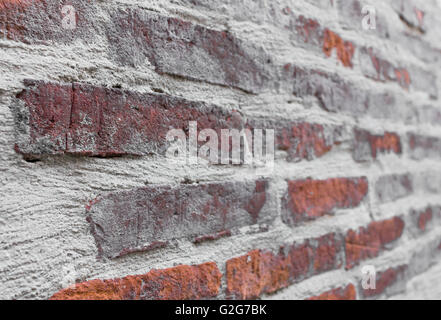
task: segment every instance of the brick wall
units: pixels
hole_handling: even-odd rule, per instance
[[[441,85],[441,2],[434,0],[306,0],[302,1],[108,0],[0,0],[0,87],[1,233],[0,296],[7,299],[329,299],[441,298],[441,285],[434,280],[441,271],[441,111],[439,92]],[[189,132],[189,121],[197,121],[198,130],[257,128],[275,129],[275,169],[264,174],[245,165],[184,164],[167,160],[167,132],[172,128]],[[363,30],[361,10],[366,4],[376,8],[376,29]],[[376,289],[362,287],[365,266],[376,268]]]

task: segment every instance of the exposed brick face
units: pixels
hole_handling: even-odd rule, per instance
[[[421,231],[425,231],[427,227],[428,224],[432,221],[433,217],[433,211],[431,207],[429,207],[424,211],[418,214],[418,221],[417,223],[418,227]]]
[[[168,144],[166,136],[170,128],[188,130],[190,121],[197,121],[198,130],[239,128],[241,124],[240,115],[235,116],[222,110],[218,107],[199,102],[193,102],[170,96],[159,94],[144,94],[83,84],[60,84],[28,81],[28,88],[19,93],[18,98],[25,106],[15,108],[16,118],[19,123],[17,130],[17,151],[29,156],[36,156],[65,153],[94,156],[145,155],[153,153],[165,154]]]
[[[264,294],[270,294],[289,285],[312,275],[338,268],[341,264],[340,252],[341,250],[341,243],[333,233],[320,238],[309,240],[302,244],[294,244],[289,246],[281,247],[277,254],[270,251],[260,250],[254,250],[243,256],[228,260],[226,264],[227,292],[228,296],[238,299],[251,299],[256,298]]]
[[[137,275],[120,278],[105,280],[101,280],[97,279],[77,284],[70,288],[64,289],[58,292],[51,297],[52,300],[180,300],[212,298],[218,294],[221,282],[221,274],[215,263],[210,262],[194,266],[183,265],[167,269],[159,270],[153,270],[143,275]]]
[[[400,155],[402,152],[401,139],[396,133],[386,132],[382,135],[376,135],[372,134],[367,131],[363,130],[356,130],[354,134],[355,134],[354,145],[354,159],[358,161],[373,159],[377,159],[378,155],[388,153],[394,153]]]
[[[345,239],[346,261],[346,268],[350,269],[359,264],[360,261],[370,259],[378,256],[380,252],[384,249],[386,245],[400,238],[403,232],[404,226],[404,222],[399,216],[388,220],[371,222],[367,227],[360,227],[358,231],[350,230],[347,233]]]
[[[334,127],[325,127],[319,124],[301,123],[288,126],[283,126],[278,132],[276,139],[277,149],[286,151],[288,155],[287,160],[290,161],[299,161],[304,159],[311,160],[318,158],[328,153],[334,145],[339,143],[339,129]]]
[[[166,185],[161,186],[155,185],[132,190],[110,193],[93,200],[87,209],[88,220],[91,224],[92,230],[99,249],[100,254],[110,258],[118,257],[132,252],[149,250],[166,246],[169,240],[187,238],[198,243],[208,240],[215,240],[220,237],[229,235],[231,230],[250,225],[271,221],[274,217],[274,211],[267,203],[269,199],[268,191],[268,182],[264,180],[259,181],[203,184],[183,184],[175,187]]]
[[[282,200],[284,213],[283,218],[284,222],[291,225],[304,221],[315,219],[328,214],[332,214],[337,209],[353,208],[358,206],[367,194],[368,190],[368,184],[366,178],[335,178],[326,180],[311,180],[311,179],[296,181],[288,181],[288,188],[287,193]]]
[[[263,84],[265,79],[263,68],[266,62],[262,51],[260,51],[260,61],[258,56],[252,57],[243,46],[240,40],[227,31],[218,31],[175,18],[166,17],[149,12],[151,11],[131,10],[124,11],[116,10],[110,13],[111,19],[114,23],[112,28],[107,28],[107,35],[111,44],[111,52],[122,64],[135,66],[144,63],[143,59],[148,58],[155,67],[158,72],[181,76],[192,79],[196,79],[218,84],[235,87],[252,92],[259,91]],[[202,54],[205,58],[201,60],[197,54]],[[126,37],[120,37],[123,32]]]
[[[345,287],[340,287],[323,293],[317,296],[311,297],[307,299],[309,300],[356,300],[356,290],[354,284],[350,284]]]

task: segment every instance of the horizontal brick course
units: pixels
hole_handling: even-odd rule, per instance
[[[384,249],[386,245],[400,238],[403,232],[405,223],[400,217],[391,218],[393,219],[372,222],[366,227],[360,227],[357,231],[351,230],[348,231],[345,238],[346,264],[346,269],[350,269],[359,264],[361,261],[373,258],[378,256],[380,252]]]
[[[106,280],[92,280],[76,284],[70,288],[64,289],[54,294],[50,300],[181,300],[214,298],[218,295],[221,282],[221,274],[215,263],[209,262],[203,264],[192,266],[182,265],[168,269],[158,270],[153,270],[143,275],[127,276],[123,278],[118,278]]]
[[[339,209],[354,208],[358,206],[368,193],[368,184],[366,178],[334,178],[325,180],[312,180],[312,179],[293,181],[288,181],[288,189],[282,200],[282,220],[289,225],[294,225],[300,222],[315,219],[325,215],[333,214],[335,210]]]
[[[24,107],[16,107],[14,111],[18,136],[15,150],[28,156],[36,156],[64,153],[93,156],[103,156],[165,154],[169,144],[166,139],[167,132],[171,129],[188,130],[190,121],[197,121],[198,129],[212,129],[216,130],[242,127],[242,121],[239,114],[224,111],[218,107],[162,94],[146,94],[79,83],[69,84],[48,83],[39,81],[26,81],[27,88],[18,95],[19,104],[23,103]]]
[[[314,275],[338,268],[342,265],[341,256],[342,242],[333,234],[329,234],[319,238],[308,240],[301,244],[297,244],[281,247],[277,254],[270,251],[260,250],[254,250],[243,256],[228,260],[226,264],[227,296],[237,299],[253,299],[265,294],[270,294],[288,286],[293,283]]]
[[[268,182],[264,180],[257,181],[198,184],[183,184],[175,186],[163,185],[152,185],[128,191],[113,192],[99,197],[91,202],[87,209],[87,215],[98,246],[99,254],[111,258],[118,257],[132,252],[149,250],[165,246],[170,240],[187,238],[198,243],[209,240],[215,240],[220,237],[230,235],[230,230],[259,223],[271,222],[275,217],[275,211],[271,206],[268,191]]]
[[[355,137],[354,142],[354,149],[353,156],[356,161],[361,161],[373,159],[377,159],[379,154],[390,153],[394,153],[400,155],[402,152],[401,140],[399,135],[395,133],[390,132],[386,132],[382,135],[378,135],[372,134],[365,130],[356,129],[354,133]]]

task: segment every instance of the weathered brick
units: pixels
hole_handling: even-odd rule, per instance
[[[310,69],[294,65],[288,63],[283,66],[283,74],[287,83],[292,83],[292,93],[297,97],[305,97],[312,96],[316,98],[321,108],[330,112],[346,112],[351,114],[360,115],[365,114],[367,110],[368,97],[366,92],[355,86],[342,77],[335,73],[313,69]]]
[[[368,183],[366,178],[336,178],[324,180],[314,180],[310,179],[294,181],[288,181],[288,188],[287,192],[282,199],[282,220],[289,225],[294,225],[299,222],[311,220],[325,215],[334,213],[334,211],[338,209],[353,208],[358,206],[368,193]]]
[[[220,288],[222,275],[219,270],[216,264],[212,262],[192,266],[182,265],[167,269],[159,270],[154,269],[143,275],[136,275],[106,280],[92,280],[77,284],[73,286],[55,293],[50,300],[180,300],[212,298],[217,296]]]
[[[145,94],[84,84],[61,84],[27,81],[27,87],[18,96],[18,102],[15,108],[17,137],[16,150],[24,155],[37,157],[43,155],[64,153],[93,156],[144,155],[155,153],[164,154],[170,144],[165,137],[170,128],[188,131],[189,121],[197,121],[198,131],[207,128],[216,130],[242,127],[241,116],[236,112],[226,112],[215,106],[161,94]]]
[[[258,92],[266,80],[264,69],[268,59],[261,48],[251,48],[228,31],[219,31],[176,18],[162,16],[150,11],[117,9],[110,12],[110,16],[113,24],[106,31],[110,46],[111,56],[116,58],[119,63],[133,66],[144,65],[146,57],[153,64],[158,72],[179,76],[242,89],[251,92]]]
[[[304,159],[311,160],[318,158],[328,153],[333,147],[335,145],[340,143],[342,139],[340,134],[341,128],[337,127],[311,123],[302,123],[284,124],[283,121],[273,125],[277,128],[276,141],[276,149],[287,151],[287,161],[297,162]]]
[[[385,248],[387,244],[391,243],[401,237],[405,223],[400,217],[395,217],[391,219],[371,222],[367,227],[360,227],[358,231],[350,230],[347,232],[345,240],[346,262],[346,269],[350,269],[359,264],[360,261],[370,259],[378,256],[381,251]]]
[[[408,70],[401,66],[396,66],[395,64],[384,58],[378,53],[373,50],[373,48],[362,48],[360,51],[360,59],[363,63],[360,63],[363,73],[366,77],[371,78],[377,81],[393,82],[397,82],[400,86],[406,89],[409,89],[411,84],[411,77]]]
[[[345,287],[339,287],[323,293],[317,296],[314,296],[307,299],[308,300],[356,300],[357,296],[355,286],[352,284],[350,284]]]
[[[97,198],[87,208],[88,220],[91,224],[100,254],[112,258],[121,256],[136,251],[143,251],[166,245],[168,241],[181,238],[187,238],[198,242],[217,238],[221,235],[225,236],[229,235],[229,230],[253,224],[269,222],[274,218],[275,210],[270,208],[267,189],[269,184],[264,180],[257,181],[196,184],[182,184],[177,186],[165,185],[152,185],[127,191],[113,192]]]
[[[402,152],[401,140],[398,134],[390,132],[386,132],[382,135],[374,135],[367,131],[363,130],[356,129],[354,132],[354,137],[353,156],[356,161],[364,161],[372,159],[376,159],[379,153],[390,153],[401,154]]]
[[[425,232],[430,226],[430,225],[434,223],[434,219],[436,215],[439,211],[439,208],[437,207],[428,206],[427,208],[418,210],[413,210],[411,211],[411,215],[412,221],[420,232]]]
[[[27,43],[48,43],[54,41],[64,43],[70,43],[76,39],[80,39],[85,42],[92,42],[98,27],[98,23],[97,11],[90,1],[82,0],[64,0],[60,1],[42,0],[0,0],[0,15],[3,18],[0,24],[0,37]],[[64,18],[62,8],[66,5],[70,5],[74,7],[75,28],[63,28],[63,22]]]
[[[397,200],[408,196],[413,193],[413,184],[412,177],[408,174],[403,174],[399,175],[395,174],[393,175],[388,175],[380,177],[377,181],[375,185],[375,190],[377,198],[381,204],[383,203]]]
[[[254,250],[243,256],[228,260],[226,264],[227,292],[227,296],[238,299],[251,299],[256,298],[264,294],[270,294],[288,286],[293,283],[303,280],[307,277],[341,267],[341,260],[340,255],[342,244],[334,234],[329,234],[319,238],[307,240],[301,244],[297,244],[281,247],[277,254],[270,251],[260,250]]]
[[[401,280],[404,275],[404,273],[407,268],[406,266],[398,266],[400,267],[390,268],[383,272],[376,274],[376,284],[375,289],[363,289],[361,294],[365,297],[370,297],[377,296],[384,293],[387,289],[393,285]]]
[[[305,17],[305,16],[296,14],[291,10],[286,10],[286,15],[290,16],[289,23],[284,27],[291,31],[290,38],[294,45],[303,47],[317,51],[322,51],[326,57],[331,57],[335,50],[337,59],[341,62],[343,66],[353,68],[352,59],[355,52],[355,47],[353,43],[345,40],[335,32],[327,28],[320,25],[317,20]]]
[[[352,68],[352,58],[354,54],[355,50],[354,46],[351,42],[343,40],[340,36],[328,29],[325,29],[324,34],[323,49],[326,55],[326,56],[330,57],[334,48],[336,50],[338,59],[341,61],[344,66]]]
[[[437,137],[433,137],[425,136],[411,133],[408,135],[409,143],[409,147],[411,156],[413,159],[420,160],[424,158],[441,158],[441,139]]]
[[[420,107],[413,104],[403,96],[389,90],[380,90],[368,89],[361,83],[354,81],[350,81],[337,73],[317,69],[294,65],[288,63],[283,66],[282,76],[287,87],[287,90],[292,90],[293,95],[299,98],[313,97],[317,99],[318,105],[324,110],[329,112],[344,113],[357,118],[366,115],[379,119],[393,119],[395,122],[399,120],[414,123],[418,122],[418,114],[423,111]]]

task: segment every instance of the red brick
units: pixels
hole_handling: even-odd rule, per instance
[[[244,42],[227,31],[219,31],[176,18],[162,16],[147,10],[111,10],[109,14],[112,21],[112,26],[105,29],[110,45],[111,56],[116,58],[119,63],[126,65],[136,66],[144,64],[146,57],[155,66],[157,72],[180,76],[189,79],[195,79],[222,85],[235,87],[250,92],[258,92],[264,83],[266,78],[264,67],[268,59],[261,48],[246,49]]]
[[[260,297],[263,294],[270,294],[312,275],[335,269],[341,267],[340,251],[341,253],[341,242],[337,240],[335,234],[331,234],[315,239],[307,240],[301,245],[294,244],[289,246],[281,247],[278,254],[269,251],[259,250],[254,250],[243,256],[228,260],[226,264],[227,296],[238,299],[251,299]]]
[[[363,289],[361,294],[365,297],[370,297],[377,296],[385,292],[387,288],[398,282],[402,278],[407,267],[405,266],[401,266],[394,268],[390,268],[385,271],[380,273],[376,275],[376,289]]]
[[[378,53],[374,52],[373,48],[361,48],[361,56],[365,55],[369,57],[373,68],[376,72],[372,73],[370,68],[364,65],[362,66],[364,75],[375,80],[379,81],[396,82],[402,87],[408,90],[411,84],[411,78],[409,72],[406,68],[396,65],[384,58]],[[364,60],[368,60],[367,58]]]
[[[310,179],[293,181],[288,181],[288,191],[282,199],[283,207],[283,221],[289,225],[293,225],[300,222],[315,219],[331,213],[338,209],[354,208],[358,206],[368,193],[368,184],[366,178],[335,178],[324,180],[314,180]]]
[[[363,130],[356,129],[354,133],[355,134],[353,155],[355,160],[360,161],[371,159],[376,159],[379,153],[394,153],[400,155],[402,152],[401,140],[398,134],[390,132],[386,132],[382,135],[374,135],[367,131]]]
[[[425,231],[428,223],[433,219],[433,212],[431,207],[429,207],[423,212],[419,213],[418,218],[418,227],[421,231]]]
[[[408,196],[413,193],[413,178],[408,174],[397,174],[393,175],[388,175],[380,177],[377,181],[375,185],[377,199],[378,199],[380,203],[384,203],[397,200]]]
[[[345,67],[353,67],[352,61],[355,51],[355,47],[352,42],[343,40],[338,34],[322,26],[315,20],[302,15],[298,16],[291,11],[286,13],[291,16],[289,23],[285,28],[293,31],[291,37],[294,41],[296,46],[300,45],[309,49],[322,50],[326,57],[330,57],[335,49],[337,58]]]
[[[27,88],[18,95],[18,99],[23,101],[24,107],[15,109],[16,117],[19,123],[17,127],[18,134],[16,150],[28,156],[65,153],[92,156],[146,155],[154,153],[165,154],[169,144],[166,139],[166,135],[170,128],[188,131],[189,121],[197,121],[198,130],[209,128],[217,130],[242,127],[241,116],[236,112],[226,112],[215,106],[160,94],[145,94],[84,84],[61,84],[27,81]]]
[[[308,300],[356,300],[356,290],[354,284],[350,284],[345,287],[339,287],[323,293],[317,296],[314,296],[307,299]]]
[[[299,161],[304,159],[311,160],[321,157],[330,151],[334,145],[340,143],[339,132],[339,128],[326,126],[320,124],[302,123],[287,125],[281,123],[275,128],[279,127],[276,138],[276,145],[278,149],[286,151],[288,154],[287,161]]]
[[[129,276],[107,280],[93,280],[77,284],[72,287],[59,291],[52,296],[50,300],[183,300],[194,299],[213,298],[217,296],[220,288],[222,275],[218,269],[216,264],[212,262],[202,264],[193,266],[182,265],[167,269],[159,270],[154,269],[146,274]]]
[[[335,49],[337,53],[337,58],[341,61],[344,66],[352,68],[352,58],[354,54],[355,50],[354,46],[351,42],[343,40],[340,36],[328,29],[325,29],[324,33],[323,50],[329,58],[332,54],[333,49]]]
[[[100,255],[112,258],[121,256],[136,251],[144,251],[167,245],[170,240],[186,238],[198,242],[212,240],[231,234],[230,230],[253,224],[270,222],[274,217],[276,211],[265,205],[268,201],[267,183],[264,179],[259,181],[192,184],[182,184],[177,186],[163,185],[152,185],[127,191],[117,191],[99,197],[88,206],[87,211],[88,220],[91,224]]]
[[[346,260],[346,268],[350,269],[357,265],[361,261],[377,257],[387,244],[391,243],[401,237],[404,227],[404,221],[399,217],[391,218],[393,219],[372,222],[366,227],[360,227],[358,231],[350,230],[347,232],[345,240]]]
[[[85,42],[92,42],[95,33],[97,29],[97,22],[99,21],[96,17],[97,11],[88,0],[64,0],[60,1],[40,0],[0,0],[0,15],[3,19],[3,23],[0,26],[0,37],[27,43],[36,43],[49,44],[53,42],[69,43],[78,38]],[[72,5],[75,10],[75,29],[67,29],[62,27],[63,16],[62,9],[64,5]]]
[[[96,4],[88,0],[65,0],[61,1],[39,0],[24,0],[22,1],[1,1],[0,16],[5,16],[5,27],[0,30],[0,37],[5,35],[8,39],[30,43],[50,44],[54,42],[69,43],[77,39],[87,43],[94,43],[97,39],[96,33],[103,29],[109,45],[109,58],[123,65],[138,67],[145,64],[147,59],[155,67],[157,72],[193,79],[240,89],[250,92],[259,92],[267,79],[265,67],[269,58],[259,46],[249,45],[226,30],[221,31],[212,29],[177,18],[163,16],[148,10],[136,9],[108,8],[99,14]],[[63,5],[72,5],[76,12],[76,26],[73,30],[62,28],[63,17],[62,9]],[[99,16],[103,14],[109,17],[109,21],[103,21]]]

